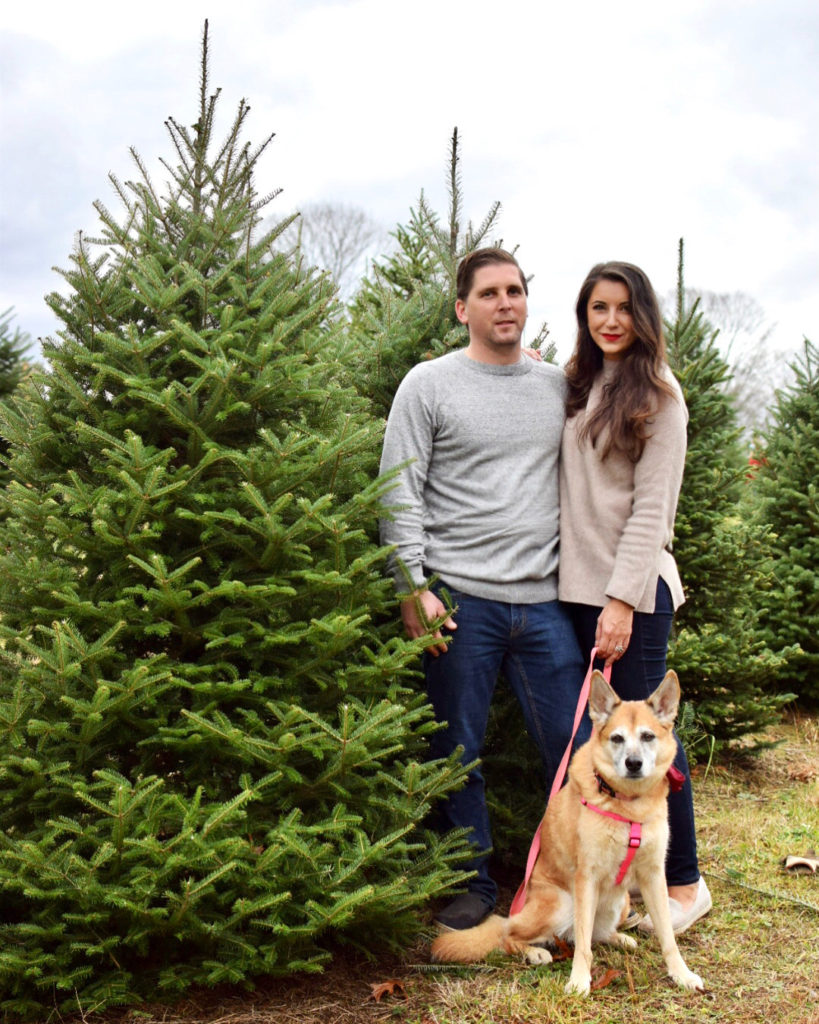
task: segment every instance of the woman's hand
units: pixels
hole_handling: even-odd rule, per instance
[[[603,609],[598,619],[596,632],[595,643],[598,649],[598,656],[604,660],[607,666],[619,659],[625,653],[631,637],[633,618],[633,607],[617,599],[611,599]]]

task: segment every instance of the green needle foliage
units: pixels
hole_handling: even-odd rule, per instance
[[[819,508],[819,352],[814,344],[805,339],[802,354],[792,365],[794,382],[778,393],[770,425],[762,437],[753,489],[757,503],[757,520],[768,529],[774,560],[774,569],[771,589],[764,596],[763,622],[767,641],[772,644],[798,644],[800,650],[789,662],[780,678],[780,686],[790,688],[808,703],[819,704]]]
[[[0,403],[6,403],[30,369],[30,364],[26,362],[25,357],[31,346],[31,337],[16,327],[12,328],[13,310],[10,308],[0,315]],[[9,445],[4,435],[0,432],[0,487],[4,487],[8,481],[7,461]]]
[[[0,314],[0,401],[6,400],[13,392],[28,371],[29,367],[24,357],[29,352],[32,343],[29,335],[17,327],[12,327],[13,309],[11,308]]]
[[[681,241],[677,317],[666,325],[670,363],[682,386],[689,412],[688,443],[685,472],[676,520],[674,550],[686,591],[686,603],[677,611],[669,661],[679,674],[685,700],[692,705],[701,735],[719,745],[761,730],[779,719],[781,708],[793,695],[775,692],[775,682],[791,652],[780,643],[771,644],[760,622],[761,601],[772,571],[771,551],[764,532],[754,527],[740,507],[749,467],[739,445],[739,432],[732,402],[720,386],[730,373],[715,344],[716,334],[696,307],[685,309]]]
[[[101,237],[79,239],[65,275],[71,294],[49,296],[63,329],[43,347],[51,368],[22,386],[1,427],[11,446],[5,541],[0,557],[0,893],[0,1010],[13,1020],[34,1019],[176,993],[193,984],[252,983],[253,976],[319,969],[339,941],[374,947],[406,942],[424,905],[462,879],[454,865],[465,846],[462,835],[439,839],[421,826],[432,804],[465,777],[459,762],[425,762],[431,715],[412,683],[420,645],[392,637],[393,599],[373,537],[384,483],[375,480],[381,427],[351,388],[328,292],[274,250],[278,228],[256,236],[266,198],[254,193],[253,171],[269,140],[254,149],[240,140],[249,108],[242,102],[223,142],[213,139],[217,94],[209,96],[206,25],[196,124],[166,123],[176,153],[161,195],[135,152],[138,180],[112,183],[125,212],[119,220],[100,203]]]

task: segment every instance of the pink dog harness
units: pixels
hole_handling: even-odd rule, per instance
[[[584,797],[580,797],[581,803],[598,814],[629,825],[630,829],[627,852],[615,880],[615,885],[621,884],[641,844],[642,823],[630,820],[613,812],[605,810],[587,801]],[[671,791],[676,792],[680,790],[685,780],[685,776],[672,765],[667,772],[667,776]],[[617,793],[599,776],[597,776],[599,790],[617,799],[629,799]]]
[[[630,832],[626,856],[621,864],[614,885],[621,885],[629,868],[641,843],[642,824],[598,807],[581,796],[580,800],[583,805],[601,815],[630,825]]]

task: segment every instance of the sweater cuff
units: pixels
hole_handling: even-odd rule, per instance
[[[396,593],[400,596],[406,596],[418,590],[424,590],[427,586],[427,580],[420,565],[408,565],[397,559],[391,567],[391,574],[394,581]]]

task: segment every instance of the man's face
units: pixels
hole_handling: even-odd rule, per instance
[[[456,314],[460,322],[468,326],[470,342],[468,351],[477,359],[490,362],[512,362],[518,359],[522,334],[527,317],[527,299],[519,268],[510,263],[494,263],[478,268],[474,274],[471,289],[465,301],[456,300]]]

